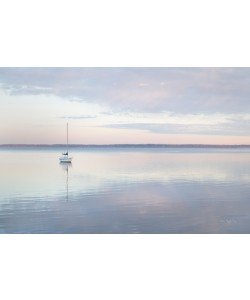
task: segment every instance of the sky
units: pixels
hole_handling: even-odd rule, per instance
[[[100,68],[0,68],[0,144],[55,144],[66,143],[66,123],[69,122],[69,142],[73,144],[149,144],[250,144],[250,68]]]

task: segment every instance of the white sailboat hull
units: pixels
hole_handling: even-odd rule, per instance
[[[72,157],[60,157],[59,160],[61,163],[71,163],[72,159]]]

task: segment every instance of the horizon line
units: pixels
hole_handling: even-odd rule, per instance
[[[148,146],[148,147],[152,146],[165,147],[184,147],[182,146],[197,147],[250,147],[250,144],[169,144],[149,143],[142,143],[136,144],[130,143],[126,143],[124,144],[69,144],[69,147],[77,147],[81,146],[86,147],[109,147],[114,146],[112,147],[136,146],[140,147],[145,146],[143,147]],[[45,146],[49,147],[58,146],[66,146],[67,144],[62,143],[64,144],[0,144],[0,147],[16,147],[25,146],[29,147],[34,146]]]

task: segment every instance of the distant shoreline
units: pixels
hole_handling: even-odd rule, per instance
[[[91,144],[70,144],[69,147],[76,148],[107,148],[111,147],[116,148],[250,148],[250,145],[232,145],[200,144],[105,144],[101,145]],[[52,147],[50,148],[57,147],[64,147],[67,145],[63,144],[1,144],[0,148],[13,147],[13,148],[18,147]]]

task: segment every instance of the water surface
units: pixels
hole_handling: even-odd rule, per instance
[[[56,147],[6,147],[0,149],[0,163],[1,167],[0,180],[0,233],[250,233],[250,148],[171,148],[95,147],[82,148],[78,147],[72,149],[73,161],[71,165],[59,164],[58,158],[63,149]]]

